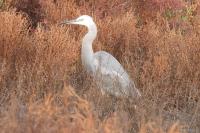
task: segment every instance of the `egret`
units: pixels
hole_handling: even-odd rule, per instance
[[[129,78],[129,76],[120,63],[110,54],[104,51],[99,51],[94,53],[92,46],[92,44],[97,35],[97,28],[95,23],[93,20],[93,18],[87,15],[83,15],[73,20],[65,20],[60,23],[61,24],[73,24],[86,26],[88,30],[88,32],[84,37],[82,41],[81,56],[82,64],[86,71],[86,72],[90,73],[95,80],[97,81],[102,93],[105,94],[105,93],[113,95],[117,97],[140,97],[141,95],[139,91],[135,86],[134,82]]]

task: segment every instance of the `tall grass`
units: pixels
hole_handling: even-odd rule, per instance
[[[143,133],[150,132],[163,132],[174,133],[191,131],[198,132],[200,119],[199,113],[200,77],[200,61],[199,10],[199,5],[198,1],[189,2],[172,0],[163,2],[153,1],[145,1],[129,0],[125,2],[120,0],[110,1],[54,1],[50,0],[42,1],[31,1],[6,0],[2,5],[0,13],[0,115],[1,119],[0,126],[2,132],[117,132],[139,132]],[[97,88],[85,74],[81,67],[80,57],[81,39],[84,35],[87,29],[76,26],[58,26],[57,23],[62,20],[74,18],[82,14],[82,13],[92,15],[98,27],[98,36],[93,45],[95,50],[104,50],[109,52],[117,58],[126,69],[137,86],[142,93],[142,98],[136,102],[136,107],[125,100],[101,94]],[[150,9],[146,7],[153,7]]]

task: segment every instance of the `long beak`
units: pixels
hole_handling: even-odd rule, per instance
[[[71,24],[73,24],[77,21],[75,20],[65,20],[61,22],[57,25]]]

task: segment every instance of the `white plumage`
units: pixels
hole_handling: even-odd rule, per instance
[[[118,97],[140,97],[141,95],[139,91],[135,86],[133,82],[129,77],[127,73],[119,62],[110,54],[104,51],[99,51],[95,53],[93,52],[92,45],[93,41],[96,37],[97,33],[97,29],[96,25],[91,17],[86,15],[83,15],[74,20],[70,20],[70,21],[66,20],[61,23],[62,24],[74,24],[83,25],[87,27],[88,28],[88,32],[84,37],[82,42],[81,57],[82,62],[83,66],[86,70],[88,73],[92,74],[98,85],[103,93],[108,93],[114,95]]]

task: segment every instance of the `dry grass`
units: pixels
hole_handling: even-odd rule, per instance
[[[164,3],[153,0],[147,1],[129,0],[125,2],[120,0],[110,1],[75,1],[37,0],[39,1],[23,0],[8,0],[0,2],[0,116],[1,120],[0,125],[1,132],[98,132],[115,133],[119,132],[160,133],[199,132],[200,122],[200,105],[199,101],[200,89],[200,33],[200,6],[198,1],[186,2],[182,0],[178,1],[171,0]],[[93,16],[99,29],[98,36],[94,43],[94,49],[99,50],[103,49],[113,54],[123,65],[129,73],[136,85],[142,93],[142,99],[135,101],[136,107],[130,103],[125,99],[120,99],[110,96],[102,96],[100,92],[91,81],[90,77],[87,77],[82,69],[80,59],[80,41],[86,30],[85,28],[72,26],[57,26],[57,22],[67,18],[74,18],[83,13]],[[146,8],[153,4],[152,8]]]

